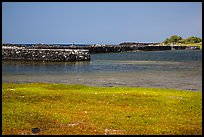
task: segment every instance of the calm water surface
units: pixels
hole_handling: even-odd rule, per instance
[[[3,82],[13,82],[17,83],[32,82],[64,83],[71,84],[82,84],[94,86],[120,86],[143,87],[155,87],[170,88],[192,90],[198,90],[202,91],[202,50],[174,50],[170,51],[159,51],[137,52],[110,53],[100,54],[91,54],[91,61],[79,62],[72,63],[66,62],[34,62],[12,61],[2,61],[2,78]]]

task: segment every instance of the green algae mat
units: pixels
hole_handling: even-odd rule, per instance
[[[202,135],[202,91],[189,91],[170,89],[146,88],[120,87],[95,87],[80,85],[52,84],[42,83],[15,84],[8,83],[2,83],[2,135],[11,134],[21,134],[25,135],[29,134],[44,135],[109,135],[113,134],[138,135],[187,135]]]

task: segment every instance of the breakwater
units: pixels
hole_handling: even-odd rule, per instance
[[[21,44],[4,44],[2,45],[8,46],[12,46],[23,47],[33,49],[65,49],[84,50],[88,50],[90,54],[91,53],[104,53],[117,52],[136,51],[152,51],[171,50],[184,50],[188,49],[193,50],[198,50],[201,48],[197,46],[179,46],[175,45],[165,46],[158,43],[133,43],[135,44],[127,43],[122,43],[118,45],[102,44],[96,44],[83,46],[73,45],[63,45],[45,44],[34,44],[30,46],[28,46]]]
[[[173,48],[170,46],[161,46],[149,45],[145,43],[139,43],[141,44],[129,45],[117,45],[99,44],[83,46],[69,46],[51,45],[45,45],[47,44],[41,45],[33,45],[32,48],[37,49],[41,49],[45,48],[50,49],[84,49],[89,50],[90,53],[102,53],[117,52],[134,51],[153,51],[166,50],[170,50]]]
[[[90,55],[88,50],[78,49],[46,49],[48,48],[41,49],[37,49],[20,46],[16,47],[17,46],[2,46],[2,59],[5,60],[16,60],[35,61],[66,61],[70,62],[75,61],[83,61],[90,60]]]
[[[73,45],[69,46],[49,44],[34,44],[30,46],[26,46],[25,44],[3,44],[2,47],[2,59],[5,60],[23,60],[44,61],[83,61],[90,60],[90,54],[88,53],[105,53],[116,52],[137,51],[151,51],[172,50],[187,50],[185,49],[196,50],[201,48],[197,46],[175,46],[177,45],[165,46],[161,45],[158,43],[122,43],[118,45],[98,44],[82,46]]]

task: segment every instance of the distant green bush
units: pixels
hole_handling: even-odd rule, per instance
[[[200,38],[192,36],[192,37],[187,38],[185,41],[191,43],[200,43],[202,40]]]
[[[166,38],[166,40],[162,42],[165,44],[193,44],[202,42],[202,39],[198,37],[192,36],[185,39],[184,39],[181,37],[177,35],[174,35],[169,38]]]

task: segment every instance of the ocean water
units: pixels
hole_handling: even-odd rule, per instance
[[[91,54],[91,61],[77,62],[42,62],[8,61],[2,61],[2,81],[5,82],[25,83],[32,82],[62,83],[69,84],[81,84],[93,86],[120,86],[143,87],[154,87],[167,88],[182,89],[196,91],[202,91],[202,50],[172,50],[170,51],[156,51],[134,52],[110,53],[105,53]]]

